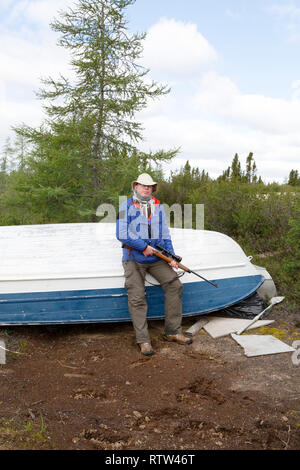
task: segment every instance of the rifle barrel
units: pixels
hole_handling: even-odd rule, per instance
[[[211,281],[210,281],[197,273],[194,271],[190,270],[189,272],[194,274],[195,275],[199,277],[208,283],[217,288],[218,288],[218,284],[214,283]]]

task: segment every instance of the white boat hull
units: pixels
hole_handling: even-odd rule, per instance
[[[0,268],[0,324],[72,323],[114,321],[130,321],[122,264],[122,250],[120,242],[115,238],[115,224],[98,224],[61,224],[0,227],[0,254],[2,262]],[[176,229],[170,229],[175,252],[182,257],[183,264],[207,279],[218,283],[218,289],[203,281],[193,274],[185,274],[181,279],[184,286],[183,303],[183,315],[197,315],[220,309],[238,302],[254,293],[264,281],[263,275],[259,273],[239,245],[230,238],[217,232]],[[149,275],[146,279],[146,289],[149,308],[148,314],[149,318],[162,318],[164,314],[163,309],[163,292],[160,286],[151,286],[158,282]]]

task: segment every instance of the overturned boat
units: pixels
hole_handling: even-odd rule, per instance
[[[0,227],[0,325],[69,324],[130,321],[127,294],[124,284],[124,275],[121,261],[122,255],[121,243],[115,238],[115,224],[93,223],[80,223],[78,224],[61,224]],[[185,274],[180,278],[184,286],[183,295],[183,317],[199,315],[223,309],[249,297],[261,287],[266,277],[251,262],[239,245],[231,238],[223,234],[211,231],[174,228],[170,230],[175,252],[182,257],[183,264],[205,278],[217,284],[218,289],[193,274]],[[164,295],[162,287],[148,274],[146,280],[146,296],[148,304],[148,319],[160,319],[164,317]]]

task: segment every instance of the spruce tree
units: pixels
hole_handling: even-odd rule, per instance
[[[240,182],[242,178],[241,165],[240,163],[238,154],[235,154],[234,158],[232,162],[231,169],[231,181],[236,182]]]
[[[292,186],[300,186],[300,177],[298,171],[299,170],[291,170],[289,175],[288,184]]]
[[[250,152],[246,160],[246,165],[245,182],[250,183],[255,183],[257,182],[257,178],[256,171],[257,173],[257,168],[256,164],[254,160],[253,154],[254,153]]]

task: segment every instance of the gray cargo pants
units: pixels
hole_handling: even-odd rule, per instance
[[[143,264],[132,261],[124,261],[123,265],[125,276],[125,285],[128,295],[128,305],[136,336],[137,343],[141,343],[150,342],[150,338],[148,330],[147,319],[147,303],[145,297],[145,277],[147,272],[159,282],[164,291],[165,309],[165,334],[172,335],[182,333],[181,322],[182,324],[182,296],[183,286],[173,269],[162,259],[150,264]]]

